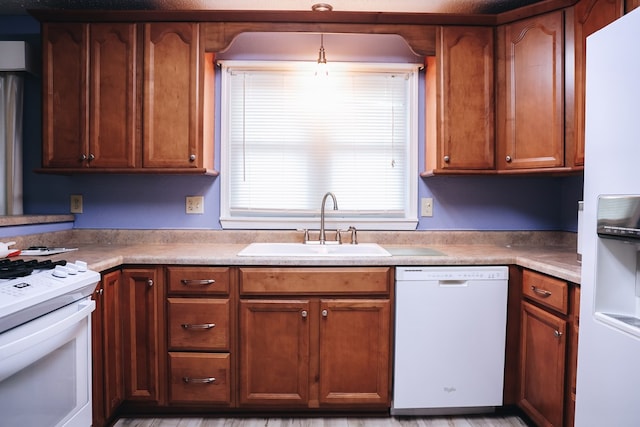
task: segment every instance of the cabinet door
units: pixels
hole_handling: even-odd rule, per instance
[[[143,166],[158,168],[181,168],[202,167],[203,161],[199,146],[202,136],[200,125],[202,117],[200,69],[203,52],[199,38],[199,23],[146,23],[144,27],[144,121],[144,153]]]
[[[92,342],[91,340],[92,349],[92,425],[97,426],[105,425],[107,418],[105,412],[105,401],[104,380],[105,376],[104,347],[104,334],[103,319],[104,307],[102,295],[105,293],[103,287],[104,279],[96,288],[92,297],[96,304],[95,309],[92,314]]]
[[[88,41],[89,29],[88,24],[76,23],[44,23],[43,28],[43,154],[42,162],[43,167],[74,167],[87,167],[88,145]]]
[[[136,152],[138,145],[136,121],[138,112],[137,103],[137,60],[136,25],[124,23],[91,24],[90,47],[90,114],[89,165],[94,167],[111,168],[132,168],[136,166]]]
[[[241,405],[254,405],[307,406],[309,398],[309,344],[311,316],[309,300],[241,300],[239,316],[240,320],[239,329],[240,340],[239,359],[240,380],[239,393]]]
[[[428,60],[427,81],[427,100],[434,100],[427,105],[427,169],[452,170],[493,170],[495,166],[494,71],[494,37],[492,28],[478,27],[457,27],[440,27],[437,33],[437,50],[435,60]],[[433,78],[434,72],[435,67],[435,83]]]
[[[498,81],[499,99],[498,121],[499,125],[498,140],[499,147],[498,168],[504,170],[547,168],[564,166],[564,120],[563,11],[558,11],[503,26],[499,30],[500,40],[499,77]]]
[[[96,303],[96,309],[92,316],[92,327],[93,331],[92,342],[93,366],[93,425],[102,425],[113,416],[116,410],[123,400],[124,392],[124,382],[122,357],[123,353],[122,342],[122,326],[120,296],[121,283],[119,270],[105,274],[94,292],[93,298]]]
[[[157,404],[163,402],[164,383],[159,379],[167,377],[161,372],[161,357],[165,358],[166,354],[161,347],[164,342],[165,323],[161,300],[163,295],[161,275],[156,268],[146,268],[140,269],[128,268],[123,270],[123,308],[125,384],[125,395],[128,400],[144,401]]]
[[[563,420],[566,343],[566,321],[527,302],[522,302],[521,342],[521,362],[520,371],[521,375],[520,406],[528,414],[537,426],[562,426]]]
[[[624,7],[623,0],[582,0],[574,6],[575,62],[575,125],[574,129],[575,145],[574,165],[584,165],[585,109],[585,91],[586,51],[586,37],[622,16]]]
[[[321,405],[342,404],[346,403],[376,405],[388,408],[390,400],[390,300],[322,300],[320,306],[320,350],[319,399]]]
[[[104,292],[102,296],[103,310],[104,354],[104,402],[107,419],[111,417],[123,400],[124,394],[123,349],[121,298],[122,283],[120,270],[105,274],[102,280]]]

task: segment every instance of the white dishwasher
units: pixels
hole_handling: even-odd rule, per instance
[[[503,394],[507,301],[508,268],[503,266],[477,266],[417,267],[396,267],[396,307],[394,381],[391,415],[426,415],[489,412],[503,403]]]

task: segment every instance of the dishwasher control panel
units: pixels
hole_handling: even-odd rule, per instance
[[[436,267],[406,266],[396,268],[396,280],[409,281],[413,280],[417,281],[432,280],[457,280],[461,281],[468,280],[480,281],[487,280],[504,280],[508,279],[508,268],[504,266],[456,266]]]

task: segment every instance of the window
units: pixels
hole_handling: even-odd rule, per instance
[[[315,76],[314,64],[297,62],[255,62],[223,61],[222,65],[221,154],[221,221],[223,228],[274,229],[318,228],[320,205],[323,195],[330,191],[336,195],[339,209],[334,211],[329,200],[326,210],[327,228],[355,226],[360,229],[414,229],[417,223],[417,84],[418,64],[332,64],[328,76]]]

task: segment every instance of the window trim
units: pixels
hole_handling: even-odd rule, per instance
[[[413,72],[409,80],[409,140],[407,160],[408,187],[404,216],[386,218],[359,216],[345,216],[344,212],[334,211],[327,205],[325,223],[326,229],[345,229],[352,225],[361,230],[415,230],[418,224],[417,210],[418,206],[418,162],[419,152],[418,148],[419,84],[419,70],[423,64],[393,63],[343,63],[333,62],[330,67],[344,67],[351,70],[374,70],[382,72]],[[221,98],[220,109],[221,113],[220,134],[221,141],[220,148],[221,167],[220,182],[220,224],[223,229],[265,229],[274,230],[319,229],[320,201],[318,200],[317,216],[312,217],[248,216],[230,215],[229,199],[230,185],[229,175],[225,173],[229,168],[229,155],[227,143],[229,139],[229,129],[226,118],[225,107],[229,102],[229,93],[227,85],[221,83]],[[248,69],[262,69],[266,67],[281,68],[287,65],[285,61],[257,61],[223,60],[217,62],[223,69],[221,80],[225,79],[226,67],[234,67]],[[303,63],[309,66],[311,73],[315,67],[315,63]]]

